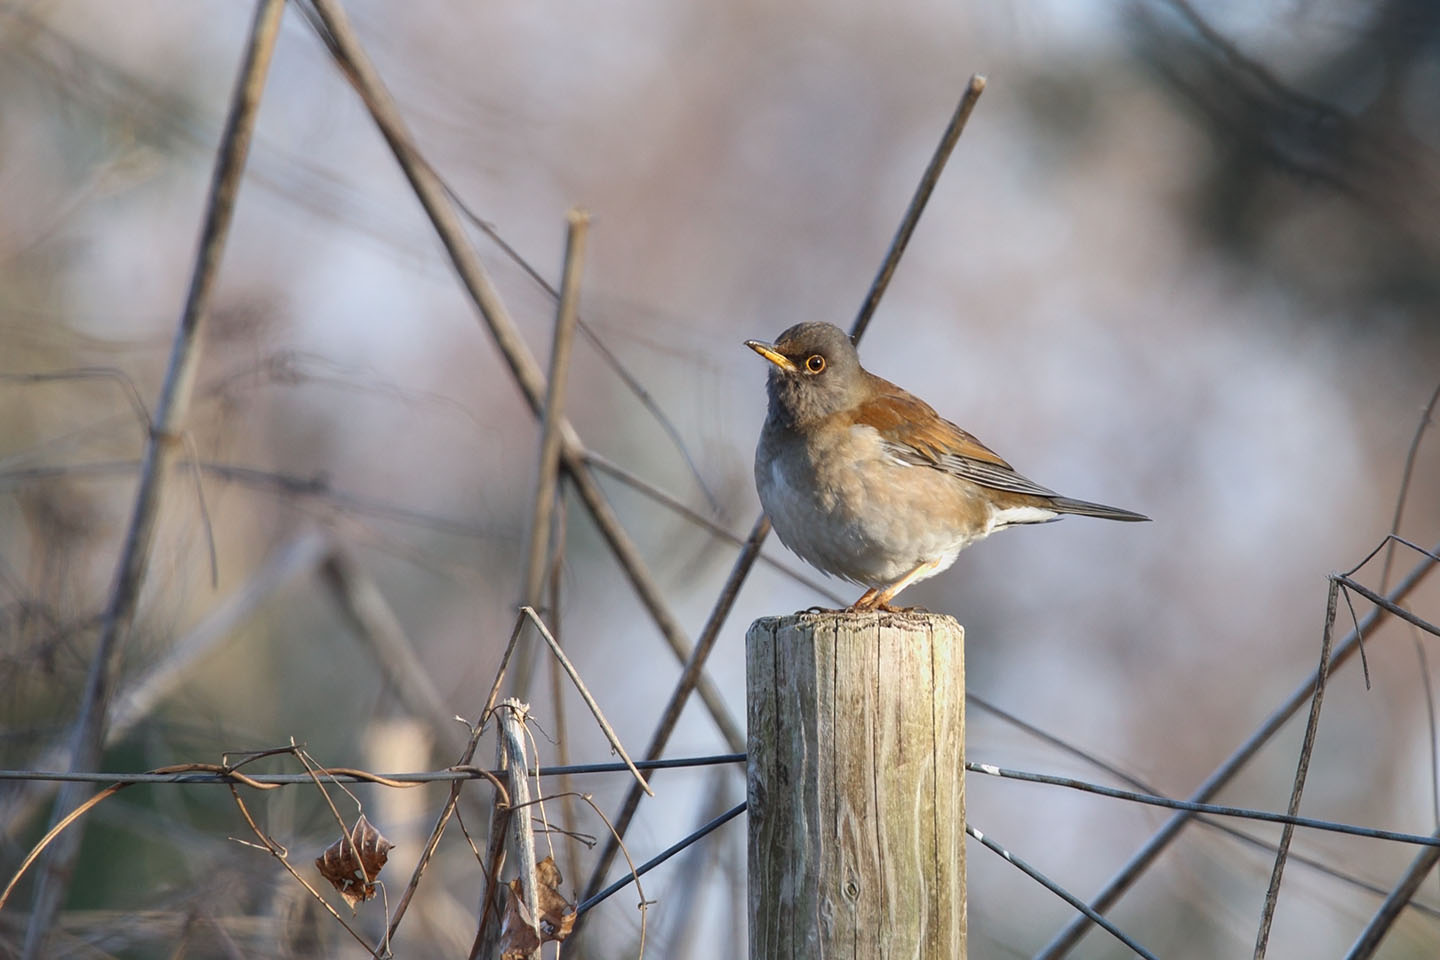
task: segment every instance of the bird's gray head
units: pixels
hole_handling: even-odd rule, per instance
[[[822,322],[808,322],[795,325],[783,332],[773,344],[750,340],[745,344],[774,364],[768,372],[769,417],[791,428],[811,423],[863,401],[867,378],[850,337],[835,325]]]

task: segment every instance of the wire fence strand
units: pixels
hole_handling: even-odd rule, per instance
[[[1202,804],[1219,793],[1279,731],[1296,711],[1310,699],[1318,678],[1313,672],[1195,789],[1188,802]],[[1194,811],[1182,808],[1135,853],[1124,864],[1088,903],[1098,912],[1104,913],[1136,882],[1192,819]],[[1331,660],[1330,672],[1338,671],[1360,648],[1361,638],[1385,620],[1389,613],[1385,607],[1376,607],[1337,644]],[[1036,960],[1058,960],[1074,948],[1093,924],[1088,916],[1080,916],[1068,923],[1036,956]],[[1399,604],[1422,583],[1436,566],[1427,556],[1410,571],[1385,599],[1392,604]],[[1430,553],[1440,552],[1439,543]]]

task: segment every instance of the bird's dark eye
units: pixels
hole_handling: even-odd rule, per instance
[[[822,355],[817,354],[809,356],[805,363],[806,370],[811,374],[818,374],[824,370],[826,366],[826,360]]]

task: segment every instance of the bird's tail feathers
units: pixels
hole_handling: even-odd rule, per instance
[[[1060,513],[1087,516],[1113,520],[1130,522],[1149,521],[1151,518],[1135,512],[1102,504],[1063,497],[1055,497],[1049,500],[1048,507]]]

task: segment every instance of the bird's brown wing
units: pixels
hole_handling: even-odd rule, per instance
[[[1054,497],[1056,493],[1019,474],[1005,461],[968,432],[938,415],[928,404],[882,380],[895,391],[882,393],[864,402],[855,412],[855,422],[877,430],[888,452],[904,462],[919,466],[928,466],[991,489],[1042,497]]]

